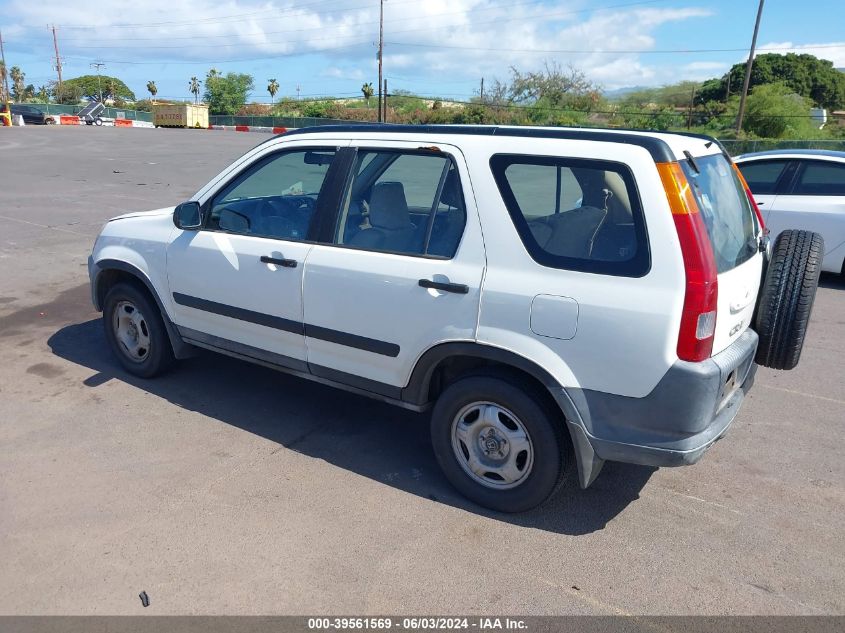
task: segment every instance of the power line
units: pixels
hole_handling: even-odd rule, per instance
[[[745,52],[747,48],[680,49],[586,49],[526,49],[452,46],[448,45],[401,42],[389,42],[384,42],[393,46],[420,47],[429,48],[497,52],[543,53],[584,54],[689,54],[727,52]],[[793,46],[771,47],[756,49],[762,51],[795,50],[801,50],[802,46]],[[811,48],[823,48],[828,49],[845,48],[845,44],[816,45]]]

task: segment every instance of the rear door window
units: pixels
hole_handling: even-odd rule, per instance
[[[800,169],[797,183],[792,193],[796,195],[845,195],[845,163],[841,164],[821,161],[804,161]]]
[[[490,160],[491,168],[504,202],[526,249],[535,261],[543,265],[556,268],[633,277],[641,276],[649,272],[650,258],[641,207],[632,174],[626,166],[611,161],[520,155],[495,155]]]
[[[756,235],[757,227],[754,214],[742,185],[726,158],[720,154],[695,158],[697,169],[687,161],[682,161],[681,164],[696,200],[712,246],[718,274],[730,270],[749,260],[757,252],[758,246]]]
[[[352,182],[336,227],[335,244],[357,248],[401,254],[451,258],[457,250],[466,222],[466,210],[460,180],[455,163],[450,156],[441,153],[359,149]]]

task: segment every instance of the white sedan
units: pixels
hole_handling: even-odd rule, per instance
[[[826,242],[822,271],[845,274],[845,152],[825,150],[775,150],[741,155],[735,159],[759,206],[772,239],[785,229],[804,229],[820,233]]]

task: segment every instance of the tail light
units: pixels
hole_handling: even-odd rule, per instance
[[[688,361],[703,361],[711,356],[716,323],[718,290],[717,272],[711,244],[699,208],[686,177],[678,163],[657,163],[657,168],[667,196],[681,247],[686,277],[686,288],[677,348],[678,358]]]
[[[745,192],[751,206],[758,220],[761,231],[765,236],[768,232],[763,219],[762,214],[744,177],[735,163],[732,163],[733,168]]]

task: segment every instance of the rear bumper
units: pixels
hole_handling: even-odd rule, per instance
[[[753,385],[756,367],[753,361],[758,342],[758,335],[748,328],[729,348],[700,363],[677,361],[650,394],[642,398],[632,398],[587,390],[566,390],[580,415],[581,429],[597,459],[655,466],[677,466],[693,464],[726,432],[736,416],[746,394]]]

